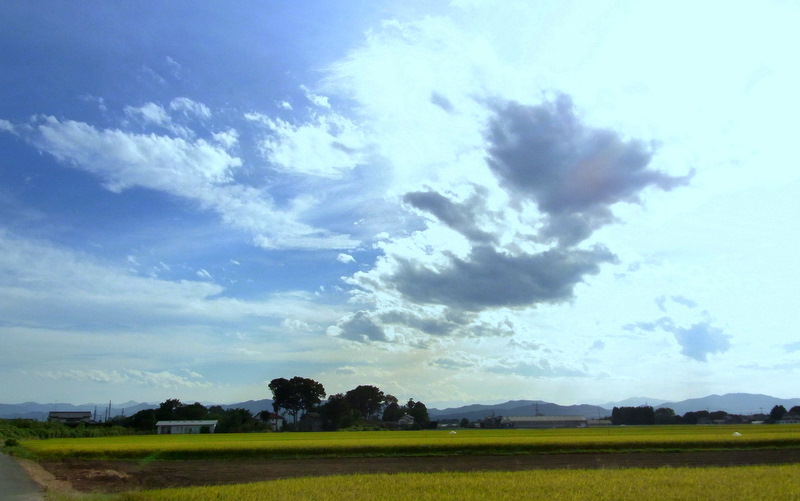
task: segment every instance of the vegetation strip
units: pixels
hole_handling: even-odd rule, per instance
[[[200,435],[146,435],[76,439],[22,440],[19,445],[29,454],[37,458],[132,459],[146,460],[251,458],[274,459],[328,457],[358,457],[481,455],[506,455],[654,451],[800,449],[800,425],[777,426],[750,426],[740,434],[741,427],[714,426],[710,427],[664,426],[555,430],[462,430],[454,434],[444,431],[323,433],[279,433]]]

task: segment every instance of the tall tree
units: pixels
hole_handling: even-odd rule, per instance
[[[382,421],[390,421],[388,422],[397,421],[403,417],[404,409],[400,406],[397,398],[392,395],[385,395],[385,404],[382,416]]]
[[[377,414],[381,411],[385,397],[384,393],[377,387],[369,385],[361,385],[345,393],[345,396],[353,409],[359,411],[364,419],[369,420],[377,417]]]
[[[180,404],[175,410],[175,415],[178,420],[200,420],[205,419],[208,415],[208,409],[199,402],[195,402],[194,404]]]
[[[296,425],[298,421],[298,416],[301,411],[307,411],[320,403],[325,396],[325,390],[322,384],[312,379],[296,376],[291,379],[279,378],[274,379],[270,382],[269,387],[273,395],[273,407],[276,412],[283,408],[293,416],[293,421]]]
[[[173,420],[177,419],[177,412],[179,407],[183,406],[179,399],[168,399],[161,403],[156,411],[156,420]]]
[[[641,406],[637,407],[613,407],[611,419],[613,425],[650,425],[654,424],[655,418],[655,412],[652,406]]]
[[[654,414],[654,424],[666,425],[667,424],[675,424],[677,419],[673,409],[666,407],[655,409]]]
[[[775,421],[779,421],[787,412],[786,408],[782,405],[775,405],[770,412],[770,420]]]
[[[409,399],[406,408],[409,415],[413,417],[416,424],[423,428],[428,428],[430,421],[427,408],[424,403],[417,401],[416,403],[413,399]]]

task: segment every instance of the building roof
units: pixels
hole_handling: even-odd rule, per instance
[[[78,418],[91,417],[92,413],[91,411],[49,411],[49,418]]]
[[[578,415],[554,415],[550,416],[507,416],[502,418],[512,422],[519,422],[523,421],[528,422],[542,422],[565,421],[587,421],[586,417]]]
[[[181,421],[177,420],[168,420],[164,421],[158,421],[155,426],[210,426],[218,424],[218,420],[185,420]]]

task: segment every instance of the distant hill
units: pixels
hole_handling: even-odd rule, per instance
[[[429,415],[434,419],[466,418],[470,420],[480,420],[493,414],[506,416],[521,415],[536,415],[537,411],[541,415],[579,415],[590,419],[610,416],[614,407],[649,405],[655,408],[666,407],[671,408],[680,416],[687,412],[704,410],[715,411],[721,410],[731,414],[749,415],[763,412],[768,413],[776,405],[783,405],[787,410],[794,406],[800,405],[800,398],[784,399],[761,394],[731,393],[723,395],[712,395],[675,402],[669,402],[661,399],[641,397],[636,397],[601,405],[579,405],[563,406],[542,401],[511,401],[494,405],[474,404],[456,408],[438,409],[429,409]]]
[[[98,420],[104,420],[108,403],[102,404],[90,403],[78,405],[66,403],[52,403],[42,404],[34,402],[26,402],[19,404],[0,404],[0,419],[12,419],[19,418],[46,421],[50,411],[89,411],[94,414],[96,408]],[[158,404],[129,401],[121,404],[112,404],[111,411],[111,416],[130,416],[142,410],[158,408]],[[245,402],[221,405],[224,409],[235,408],[245,408],[255,415],[263,410],[273,411],[271,398],[262,400],[249,400]],[[208,407],[218,404],[203,404]]]
[[[263,411],[273,412],[273,399],[262,399],[260,400],[249,400],[245,402],[232,404],[220,405],[225,409],[244,408],[251,412],[251,414],[255,415]]]
[[[578,415],[593,419],[611,415],[611,410],[599,406],[586,404],[565,406],[543,401],[518,400],[494,405],[470,405],[456,408],[440,409],[429,409],[429,415],[433,420],[442,419],[460,419],[465,418],[471,421],[481,420],[492,415],[503,416],[564,415]]]
[[[768,413],[776,405],[783,405],[787,410],[794,406],[800,406],[800,398],[784,399],[760,394],[738,393],[731,393],[723,395],[712,395],[675,402],[670,402],[653,398],[637,397],[602,405],[593,405],[583,404],[566,406],[539,400],[514,400],[498,404],[474,404],[443,409],[428,408],[431,419],[459,419],[480,420],[493,414],[499,416],[566,415],[579,415],[591,419],[610,416],[613,407],[650,405],[656,408],[663,407],[672,408],[679,416],[691,411],[707,410],[712,411],[720,410],[733,414],[749,415],[763,412]],[[99,404],[91,403],[79,405],[64,403],[41,404],[32,402],[17,404],[0,404],[0,419],[22,418],[46,420],[50,411],[97,411],[98,418],[103,419],[108,404]],[[273,411],[272,399],[262,399],[221,405],[224,409],[237,408],[247,409],[254,415],[264,410]],[[123,415],[130,416],[143,409],[157,408],[159,404],[131,402],[112,404],[111,416]],[[208,407],[216,404],[203,403]]]
[[[51,411],[89,411],[93,413],[96,411],[98,419],[102,420],[105,417],[108,404],[87,403],[87,404],[76,405],[67,403],[51,403],[43,404],[32,402],[27,402],[19,404],[0,404],[0,418],[5,419],[12,419],[16,418],[33,419],[41,421],[45,421]],[[143,403],[139,403],[130,401],[122,404],[112,404],[111,411],[111,417],[122,415],[129,416],[144,409],[159,407],[157,404]]]
[[[658,407],[669,401],[666,400],[647,397],[633,397],[624,400],[599,404],[602,407],[612,409],[615,407],[629,407],[648,406]]]
[[[800,405],[800,398],[783,399],[761,394],[735,393],[720,395],[711,395],[700,398],[689,399],[678,402],[666,402],[657,406],[672,408],[676,414],[682,415],[687,412],[704,410],[713,411],[721,410],[731,414],[749,415],[759,413],[768,414],[775,405],[783,405],[787,410],[794,406]]]

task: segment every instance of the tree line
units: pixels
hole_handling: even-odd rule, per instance
[[[225,409],[218,405],[207,407],[198,402],[191,404],[182,403],[179,399],[168,399],[154,409],[144,409],[128,417],[113,417],[108,424],[114,424],[142,432],[150,432],[156,429],[157,421],[181,420],[214,420],[218,422],[215,431],[221,433],[239,433],[244,432],[267,431],[269,427],[268,423],[258,415],[254,415],[247,409],[239,408]]]
[[[376,386],[360,385],[346,392],[331,395],[323,402],[327,392],[322,384],[312,379],[297,376],[290,379],[282,378],[273,379],[268,386],[272,394],[274,412],[282,415],[284,422],[283,429],[302,431],[323,430],[396,428],[422,429],[436,426],[436,422],[431,422],[425,404],[412,398],[403,404],[393,395],[385,393]],[[214,420],[218,422],[215,431],[219,433],[232,433],[266,431],[272,429],[268,420],[273,417],[267,409],[255,415],[246,408],[225,409],[218,405],[207,407],[198,402],[187,404],[177,399],[167,399],[156,408],[142,410],[128,417],[114,417],[107,424],[120,426],[140,432],[150,432],[155,430],[157,421]]]
[[[724,422],[735,424],[746,422],[748,418],[734,414],[730,414],[724,411],[716,411],[710,412],[706,410],[685,412],[682,416],[675,414],[674,410],[666,407],[655,409],[651,406],[641,406],[637,407],[616,407],[612,409],[611,421],[612,425],[642,425],[665,424],[708,424],[716,422]],[[795,406],[787,411],[783,405],[775,405],[768,415],[756,415],[757,420],[769,423],[775,423],[779,421],[788,413],[800,415],[800,406]]]
[[[296,376],[290,379],[282,378],[273,379],[268,386],[273,396],[273,406],[276,413],[283,412],[292,417],[292,421],[287,423],[287,428],[296,430],[313,429],[335,430],[361,428],[403,428],[422,429],[436,426],[436,422],[431,422],[425,404],[412,398],[403,404],[393,395],[385,393],[374,385],[360,385],[346,392],[330,395],[323,404],[326,392],[322,384],[312,379]]]

